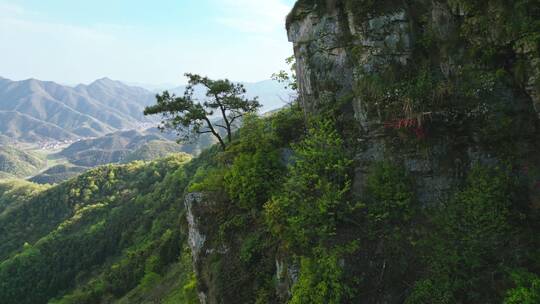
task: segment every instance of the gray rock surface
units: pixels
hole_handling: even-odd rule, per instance
[[[458,145],[446,138],[439,138],[425,147],[403,146],[398,139],[388,136],[381,118],[368,109],[367,105],[355,91],[355,84],[367,75],[382,71],[391,64],[398,63],[404,66],[416,64],[410,60],[418,35],[411,19],[411,10],[402,9],[390,10],[385,14],[374,16],[360,16],[333,1],[327,1],[329,9],[307,5],[316,1],[304,1],[305,5],[298,5],[288,18],[288,38],[293,43],[297,66],[300,101],[306,112],[313,112],[329,103],[335,103],[341,98],[351,98],[355,124],[358,130],[355,141],[359,143],[355,158],[356,162],[354,190],[361,199],[367,173],[375,161],[389,160],[403,165],[416,180],[419,199],[425,204],[435,203],[444,199],[454,186],[475,163],[497,162],[491,152],[480,147],[473,133],[465,144]],[[460,18],[464,13],[461,7],[452,7],[444,1],[434,1],[430,7],[433,31],[443,41],[456,35]],[[540,60],[532,56],[526,48],[521,51],[529,61],[527,92],[530,100],[516,99],[510,90],[500,95],[509,95],[516,107],[526,107],[531,101],[540,117],[540,96],[539,92]],[[462,52],[441,46],[439,63],[442,74],[448,76],[455,72]]]

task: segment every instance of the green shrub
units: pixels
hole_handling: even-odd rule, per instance
[[[537,275],[523,270],[512,272],[512,278],[517,287],[509,290],[504,300],[504,304],[533,304],[540,303],[540,277]]]
[[[153,287],[159,282],[161,278],[159,274],[153,272],[149,272],[145,274],[143,278],[142,278],[139,286],[144,290],[148,291],[149,290]]]
[[[343,141],[335,130],[331,122],[326,121],[317,123],[309,129],[308,134],[304,140],[298,144],[293,146],[294,154],[294,162],[289,170],[289,174],[280,192],[272,197],[265,207],[267,220],[270,228],[279,239],[283,240],[286,247],[292,246],[298,249],[308,249],[327,241],[335,234],[338,223],[342,220],[349,207],[347,200],[350,188],[350,178],[349,171],[351,162],[343,146]]]
[[[221,192],[224,188],[224,178],[227,171],[223,168],[210,168],[200,167],[197,171],[195,176],[192,182],[189,187],[188,192]]]
[[[289,304],[302,304],[306,303],[321,304],[337,304],[344,303],[351,293],[351,290],[348,288],[343,279],[344,273],[344,266],[340,260],[339,255],[335,253],[326,253],[320,252],[318,256],[312,258],[302,257],[300,265],[300,274],[297,282],[294,286],[292,292],[292,298]]]
[[[371,222],[377,225],[392,226],[398,226],[406,224],[411,221],[415,211],[413,185],[405,169],[394,165],[388,162],[382,162],[374,164],[367,179],[366,191],[370,197],[370,202],[367,207],[368,211],[368,216]]]
[[[275,113],[270,117],[272,130],[277,142],[281,146],[289,146],[290,144],[295,142],[304,135],[306,131],[305,124],[305,115],[304,113],[298,104],[292,104],[291,106]]]
[[[426,279],[418,282],[414,285],[414,290],[412,294],[408,297],[405,303],[408,304],[451,304],[456,303],[452,296],[449,292],[450,287],[442,285],[445,283],[438,282],[430,279]]]
[[[253,208],[260,209],[267,199],[272,191],[279,185],[284,170],[278,151],[258,151],[253,154],[241,154],[235,160],[232,166],[225,175],[224,179],[225,187],[230,197],[243,209],[249,209]]]
[[[426,286],[430,286],[450,302],[473,303],[485,302],[490,303],[496,302],[501,296],[500,284],[507,282],[504,267],[511,267],[514,262],[513,257],[517,248],[512,248],[511,244],[515,230],[512,224],[512,191],[514,183],[505,170],[476,166],[471,171],[468,176],[466,185],[445,205],[439,210],[433,218],[434,229],[429,236],[428,246],[423,253],[427,262],[429,285],[425,283],[418,283],[412,293],[410,303],[433,303],[428,301],[418,301],[424,293]]]

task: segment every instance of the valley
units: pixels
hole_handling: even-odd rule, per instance
[[[139,87],[132,86],[106,78],[99,79],[88,85],[65,86],[53,82],[31,79],[20,81],[13,81],[0,77],[0,151],[0,174],[0,178],[21,178],[40,183],[56,183],[64,181],[94,167],[111,163],[122,163],[138,160],[153,160],[178,151],[196,155],[215,142],[210,136],[203,136],[197,142],[185,144],[177,144],[175,135],[160,132],[157,128],[158,120],[154,117],[144,117],[142,113],[144,108],[154,102],[156,93]],[[272,81],[264,81],[247,84],[252,90],[251,94],[259,93],[266,109],[274,109],[280,106],[280,101],[288,98],[291,93]],[[186,87],[176,87],[171,90],[178,94],[182,94]],[[197,92],[198,98],[204,98],[204,91],[199,88]]]

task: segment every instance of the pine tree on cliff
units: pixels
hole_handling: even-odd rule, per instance
[[[184,75],[190,79],[182,97],[178,97],[166,91],[156,96],[157,104],[147,107],[144,112],[145,115],[161,114],[163,119],[159,128],[163,130],[168,129],[176,131],[181,142],[188,142],[194,140],[202,134],[212,134],[219,142],[220,146],[224,151],[227,142],[231,142],[234,123],[240,118],[247,114],[256,112],[261,106],[257,98],[249,99],[246,95],[246,90],[242,84],[234,83],[228,80],[212,80],[207,77],[189,73]],[[194,96],[195,87],[203,87],[206,91],[204,100],[199,100]],[[219,120],[214,120],[216,112]]]

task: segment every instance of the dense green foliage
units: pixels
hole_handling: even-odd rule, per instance
[[[292,289],[292,297],[289,303],[294,304],[310,303],[319,304],[336,304],[346,302],[349,297],[352,293],[352,291],[343,280],[343,275],[345,270],[340,260],[339,254],[335,253],[330,254],[325,252],[310,258],[306,257],[302,257],[300,263],[300,275],[297,282]]]
[[[305,139],[293,147],[294,155],[293,165],[290,167],[289,176],[278,194],[265,206],[268,220],[272,229],[285,243],[285,247],[302,248],[308,248],[328,242],[335,235],[338,223],[344,221],[343,216],[347,211],[346,196],[350,188],[350,179],[348,172],[351,162],[348,158],[343,148],[343,142],[334,129],[331,122],[325,121],[311,127]]]
[[[0,266],[0,296],[4,303],[45,303],[55,297],[62,297],[57,303],[94,303],[121,298],[131,291],[136,289],[149,290],[166,278],[169,270],[180,269],[183,274],[185,284],[190,284],[190,260],[181,254],[185,246],[182,219],[182,183],[187,187],[189,173],[181,167],[190,158],[185,155],[178,155],[153,163],[134,163],[123,166],[108,166],[90,171],[78,178],[35,195],[29,194],[30,198],[19,197],[16,205],[3,213],[0,219],[0,228],[3,232],[1,254],[5,259]],[[170,289],[161,290],[160,297],[177,292],[173,284]],[[185,295],[175,295],[193,298],[195,290],[188,288]]]
[[[8,213],[10,208],[16,208],[17,205],[26,202],[39,193],[49,188],[47,186],[39,185],[21,180],[12,179],[10,180],[4,180],[0,181],[0,217],[4,213]]]
[[[123,163],[127,163],[138,160],[149,161],[161,158],[173,153],[177,153],[180,152],[181,146],[176,143],[168,141],[158,140],[153,140],[144,144],[138,148],[134,151],[128,154],[122,161]]]
[[[85,167],[81,167],[68,164],[60,164],[62,165],[57,165],[46,170],[32,177],[29,181],[40,184],[54,184],[69,180],[69,179],[79,175],[90,168]]]
[[[35,153],[23,151],[10,145],[0,145],[0,174],[10,175],[23,178],[33,174],[40,170],[45,165],[43,157]]]
[[[292,107],[265,118],[248,117],[224,153],[213,149],[187,165],[190,177],[174,179],[193,191],[206,193],[212,204],[196,211],[202,233],[207,236],[205,247],[209,249],[206,255],[199,256],[197,283],[205,293],[226,303],[347,303],[387,296],[408,303],[474,303],[479,301],[517,303],[534,303],[538,294],[536,270],[538,253],[533,244],[537,244],[535,220],[538,215],[519,192],[524,181],[512,177],[512,169],[478,165],[470,171],[466,182],[457,186],[452,197],[442,204],[421,209],[414,188],[415,180],[400,163],[390,159],[373,163],[365,183],[365,192],[359,199],[351,191],[353,161],[335,123],[326,119],[313,118],[307,123],[300,109]],[[105,262],[101,272],[89,279],[82,275],[77,289],[58,299],[58,303],[88,303],[100,299],[138,302],[147,299],[186,301],[185,289],[194,293],[194,277],[187,275],[185,256],[176,252],[173,260],[155,253],[169,247],[170,233],[166,231],[150,242],[135,241],[123,249],[120,261]],[[282,281],[276,281],[276,257],[297,272],[297,279],[289,283],[290,297],[274,295]],[[22,253],[9,259],[5,267],[21,259],[40,258],[32,249],[41,245],[41,241],[33,246],[27,245]],[[166,182],[148,197],[158,202],[172,185]],[[174,273],[182,278],[176,281],[170,276]],[[168,290],[164,297],[160,286]],[[170,265],[164,273],[163,265]],[[182,240],[175,244],[181,248]]]
[[[205,234],[210,236],[208,248],[228,248],[229,252],[225,256],[215,251],[208,256],[204,257],[202,273],[203,289],[208,289],[208,293],[218,297],[226,303],[232,302],[245,303],[279,303],[275,296],[275,286],[273,276],[275,264],[273,257],[276,250],[276,242],[272,237],[264,221],[264,205],[280,186],[286,173],[286,165],[290,157],[290,138],[302,135],[303,116],[297,106],[283,110],[266,118],[246,117],[243,127],[239,130],[230,146],[216,158],[217,162],[210,166],[201,167],[189,190],[209,193],[216,204],[209,208],[201,216]]]
[[[5,209],[0,215],[0,252],[4,261],[0,265],[0,295],[10,303],[148,303],[197,303],[196,288],[227,303],[353,303],[387,296],[408,303],[536,303],[538,294],[537,211],[533,211],[520,191],[526,181],[512,174],[513,168],[479,165],[471,169],[466,180],[445,203],[421,208],[416,196],[414,177],[397,161],[390,159],[372,163],[365,182],[365,190],[360,197],[352,193],[353,159],[334,121],[318,117],[306,121],[303,113],[294,106],[264,118],[248,116],[225,152],[215,147],[188,163],[186,156],[176,156],[150,163],[137,162],[121,166],[107,166],[92,170],[69,182],[47,189],[28,183],[11,182],[0,184],[0,203]],[[204,192],[212,203],[194,211],[206,240],[207,253],[198,257],[196,278],[192,273],[190,253],[186,246],[186,227],[182,200],[185,188],[193,192]],[[276,280],[276,256],[288,270]],[[291,294],[275,294],[281,284],[287,284]],[[289,271],[297,271],[296,279],[284,283]]]
[[[508,291],[506,297],[504,301],[505,304],[525,304],[540,303],[540,276],[521,270],[513,272],[512,277],[516,285],[516,287]]]
[[[533,238],[529,240],[527,223],[534,220],[535,213],[530,211],[524,214],[517,193],[516,183],[505,170],[476,167],[470,173],[467,180],[467,185],[450,200],[447,205],[434,212],[435,229],[431,236],[427,238],[427,250],[424,254],[428,266],[427,281],[420,281],[414,291],[409,303],[425,303],[425,296],[435,292],[447,303],[462,302],[468,303],[483,302],[495,303],[503,297],[506,290],[499,288],[512,281],[509,271],[528,265],[534,265],[538,249],[528,248],[528,242],[538,242]]]
[[[343,146],[343,142],[330,121],[319,121],[310,127],[304,139],[293,147],[294,157],[286,181],[265,206],[265,214],[270,228],[276,238],[282,242],[281,249],[298,256],[301,262],[299,279],[292,291],[291,303],[342,303],[349,295],[350,291],[343,279],[344,270],[340,262],[343,249],[335,239],[339,227],[346,222],[352,211],[352,206],[347,203],[351,180],[349,173],[351,162]]]
[[[339,134],[329,121],[314,122],[307,132],[296,139],[287,171],[276,161],[275,149],[267,143],[277,144],[275,123],[281,119],[274,118],[248,120],[228,152],[222,155],[220,169],[213,168],[192,185],[193,190],[220,193],[219,213],[216,233],[221,236],[214,241],[239,251],[228,258],[215,256],[213,273],[219,272],[219,277],[212,284],[228,283],[222,288],[234,286],[259,286],[250,292],[233,289],[234,295],[222,289],[228,300],[252,301],[270,291],[261,292],[260,285],[244,285],[248,282],[258,282],[265,277],[269,281],[274,274],[263,271],[265,253],[276,251],[280,255],[288,256],[298,263],[299,279],[292,288],[290,303],[344,303],[361,299],[367,295],[373,296],[373,291],[390,293],[414,286],[410,293],[400,295],[408,303],[496,302],[504,298],[509,303],[534,299],[537,285],[534,275],[516,271],[534,262],[535,251],[526,254],[529,243],[539,241],[528,235],[527,224],[536,216],[517,193],[520,182],[509,177],[511,171],[478,166],[470,172],[467,182],[446,204],[423,210],[419,208],[412,178],[408,176],[405,169],[389,161],[374,163],[366,182],[366,196],[355,204],[350,192],[350,174],[351,162]],[[236,261],[232,256],[239,258],[234,264],[236,272],[255,256],[259,257],[252,270],[244,272],[240,277],[224,276],[223,264]],[[266,226],[257,220],[261,215],[266,219]],[[500,289],[501,285],[512,286],[515,282],[516,288]],[[272,184],[260,182],[272,176]],[[272,238],[262,241],[261,234]],[[243,177],[255,182],[249,185]]]

